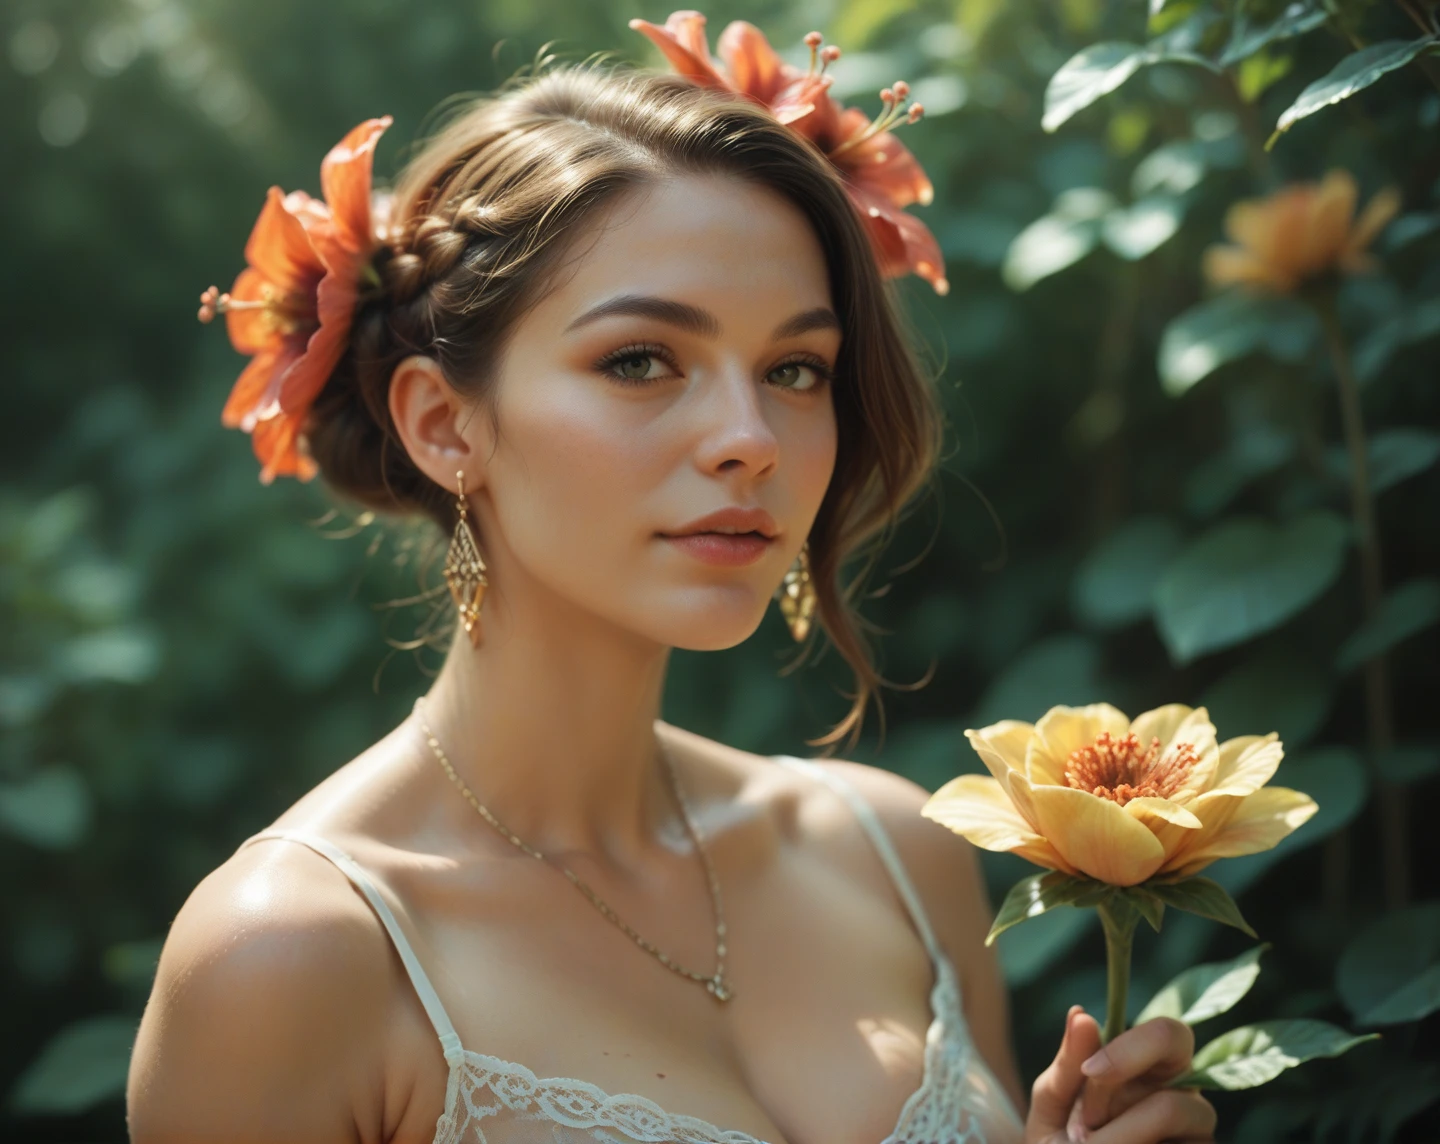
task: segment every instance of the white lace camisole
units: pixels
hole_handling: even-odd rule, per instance
[[[767,1144],[756,1137],[667,1110],[640,1094],[610,1094],[583,1080],[538,1076],[526,1066],[465,1048],[393,912],[367,873],[344,851],[318,835],[286,830],[265,830],[243,841],[240,848],[262,839],[281,838],[303,844],[332,861],[366,898],[389,934],[440,1041],[449,1070],[444,1109],[437,1122],[434,1144],[665,1144]],[[891,877],[932,960],[935,973],[921,1084],[905,1101],[894,1129],[880,1144],[1015,1144],[1023,1138],[1023,1124],[1012,1102],[973,1044],[962,1008],[957,972],[935,937],[913,885],[875,811],[850,784],[826,768],[801,759],[779,756],[775,761],[819,780],[843,796],[853,809]]]

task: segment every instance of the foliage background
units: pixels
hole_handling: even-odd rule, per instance
[[[1399,5],[1348,0],[1219,74],[1177,64],[1151,67],[1050,135],[1039,126],[1047,79],[1077,50],[1099,40],[1136,41],[1202,9],[1258,22],[1320,5],[1074,0],[738,0],[710,10],[712,36],[731,18],[751,18],[784,47],[815,26],[844,47],[836,93],[875,112],[881,84],[908,77],[929,113],[907,138],[936,181],[936,204],[920,211],[944,244],[953,291],[944,300],[902,283],[918,332],[931,348],[953,429],[943,477],[888,550],[870,604],[890,677],[929,685],[892,695],[854,754],[931,786],[978,766],[960,731],[1001,717],[1034,718],[1052,703],[1108,699],[1133,713],[1166,701],[1208,702],[1223,737],[1278,728],[1288,748],[1277,782],[1312,792],[1322,813],[1277,851],[1215,868],[1274,950],[1243,1014],[1320,1016],[1357,1028],[1357,997],[1381,999],[1409,981],[1419,1018],[1440,1004],[1436,775],[1440,764],[1433,578],[1439,568],[1440,98],[1419,61],[1262,146],[1280,111],[1358,42],[1416,35]],[[416,535],[336,515],[319,487],[259,486],[246,439],[220,430],[217,413],[240,364],[222,335],[192,321],[199,288],[229,281],[267,185],[316,189],[318,158],[355,121],[385,111],[397,116],[377,166],[386,175],[444,96],[495,86],[549,41],[574,58],[600,48],[649,59],[627,18],[664,19],[665,5],[590,0],[13,0],[0,16],[7,59],[0,67],[0,215],[9,221],[0,291],[6,413],[0,424],[0,873],[3,877],[0,1074],[5,1136],[34,1140],[122,1140],[124,1062],[163,933],[189,890],[245,837],[400,718],[423,681],[423,665],[384,648],[410,621],[376,606],[414,588]],[[1339,314],[1359,364],[1375,469],[1387,586],[1412,585],[1383,628],[1399,747],[1372,749],[1360,672],[1336,656],[1362,623],[1357,561],[1346,530],[1292,528],[1307,513],[1349,519],[1334,372],[1304,315],[1243,307],[1199,340],[1217,368],[1191,387],[1161,384],[1163,338],[1206,295],[1198,266],[1230,203],[1336,166],[1353,171],[1364,192],[1399,187],[1407,211],[1379,242],[1384,272],[1342,285]],[[1219,1097],[1224,1141],[1440,1139],[1440,1029],[1434,1016],[1391,1024],[1382,1042],[1298,1070],[1261,1092]],[[758,752],[798,751],[844,710],[835,658],[780,678],[788,641],[776,618],[730,654],[677,656],[667,717]],[[1022,1067],[1030,1077],[1048,1061],[1067,1003],[1103,1007],[1103,948],[1090,911],[1058,910],[1002,938]],[[1239,934],[1175,913],[1137,948],[1135,1004],[1181,967],[1244,948]],[[1380,867],[1397,805],[1409,822],[1407,912]],[[1195,541],[1244,519],[1247,542],[1222,559]],[[996,900],[1024,863],[985,855]]]

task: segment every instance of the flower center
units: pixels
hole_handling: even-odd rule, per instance
[[[202,294],[199,318],[202,322],[210,322],[217,314],[245,310],[259,310],[261,323],[265,332],[285,337],[312,330],[318,326],[313,303],[308,304],[304,296],[295,292],[282,291],[271,282],[266,281],[261,284],[259,299],[250,300],[235,299],[228,293],[221,293],[213,285]]]
[[[1065,779],[1068,786],[1115,802],[1121,806],[1138,797],[1169,798],[1184,788],[1198,757],[1192,744],[1176,743],[1162,754],[1160,739],[1154,738],[1143,748],[1133,732],[1117,740],[1108,732],[1104,732],[1090,745],[1077,749],[1070,754],[1065,770]]]

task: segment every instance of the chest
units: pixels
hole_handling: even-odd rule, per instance
[[[577,1078],[609,1094],[637,1094],[665,1109],[775,1144],[879,1144],[922,1079],[933,967],[888,885],[838,863],[800,858],[730,882],[735,888],[727,899],[729,967],[735,998],[721,1006],[700,987],[671,973],[590,907],[565,883],[540,877],[513,900],[490,901],[488,925],[471,925],[442,907],[429,912],[424,957],[466,1049],[522,1065],[540,1078]],[[427,1020],[402,976],[396,980],[397,1041],[422,1064],[413,1068],[413,1139],[428,1144],[444,1102],[446,1074]],[[678,903],[648,920],[654,933],[675,932],[673,957],[706,972],[714,964],[704,913]]]

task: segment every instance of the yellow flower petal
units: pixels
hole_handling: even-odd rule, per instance
[[[1024,770],[1027,746],[1034,734],[1035,727],[1031,724],[1012,720],[1006,720],[978,730],[966,730],[965,735],[992,775],[1003,783],[1006,772],[1013,770]]]
[[[1346,244],[1345,253],[1347,258],[1357,259],[1399,211],[1403,201],[1399,193],[1394,187],[1386,187],[1373,196],[1356,221]]]
[[[1072,873],[1076,872],[1043,837],[1035,833],[1015,809],[1001,785],[990,776],[962,775],[948,782],[933,794],[921,810],[921,814],[963,836],[974,845],[988,850],[1013,852],[1039,865]]]
[[[1153,818],[1187,830],[1198,830],[1203,826],[1202,821],[1186,807],[1168,799],[1155,797],[1131,798],[1123,807],[1124,812],[1149,825]]]
[[[1305,250],[1303,261],[1307,272],[1317,273],[1331,266],[1338,260],[1348,241],[1354,216],[1358,193],[1354,177],[1344,169],[1334,169],[1326,173],[1311,202],[1309,224],[1305,229],[1303,243]]]
[[[1135,719],[1131,729],[1143,747],[1156,737],[1162,744],[1162,760],[1176,744],[1189,744],[1197,758],[1184,782],[1184,789],[1190,793],[1183,798],[1176,795],[1171,801],[1186,801],[1211,787],[1218,763],[1215,729],[1205,708],[1190,708],[1182,704],[1171,704],[1142,714]]]
[[[1113,802],[1082,791],[1048,784],[1033,786],[1032,795],[1041,832],[1053,845],[1063,859],[1077,869],[1104,882],[1124,886],[1138,884],[1154,874],[1164,860],[1164,848],[1148,828]]]
[[[1116,738],[1123,737],[1129,731],[1129,719],[1112,705],[1101,703],[1079,708],[1060,706],[1051,708],[1035,727],[1035,738],[1031,741],[1026,758],[1026,774],[1032,784],[1066,785],[1065,769],[1071,754],[1079,748],[1091,745],[1100,734],[1107,731]]]
[[[1274,200],[1243,200],[1235,203],[1228,209],[1224,222],[1225,233],[1238,245],[1250,251],[1261,261],[1267,263],[1273,262],[1274,215],[1275,211]]]
[[[1283,757],[1283,746],[1275,732],[1263,736],[1244,736],[1228,740],[1219,746],[1217,771],[1210,789],[1215,793],[1248,796],[1263,787],[1273,776]]]
[[[1279,293],[1288,293],[1296,287],[1293,278],[1271,263],[1264,261],[1252,252],[1235,246],[1219,245],[1207,248],[1202,257],[1202,266],[1205,277],[1213,286],[1222,287],[1232,285],[1246,286]]]
[[[1032,784],[1019,770],[1008,772],[1006,779],[1002,784],[1016,810],[1029,825],[1030,829],[1037,833],[1041,833],[1034,805]]]
[[[1272,848],[1311,817],[1318,808],[1314,800],[1302,792],[1285,788],[1265,787],[1248,796],[1214,796],[1217,801],[1232,803],[1218,815],[1214,828],[1208,823],[1190,845],[1184,847],[1166,864],[1163,872],[1189,876],[1217,859],[1258,853]]]

